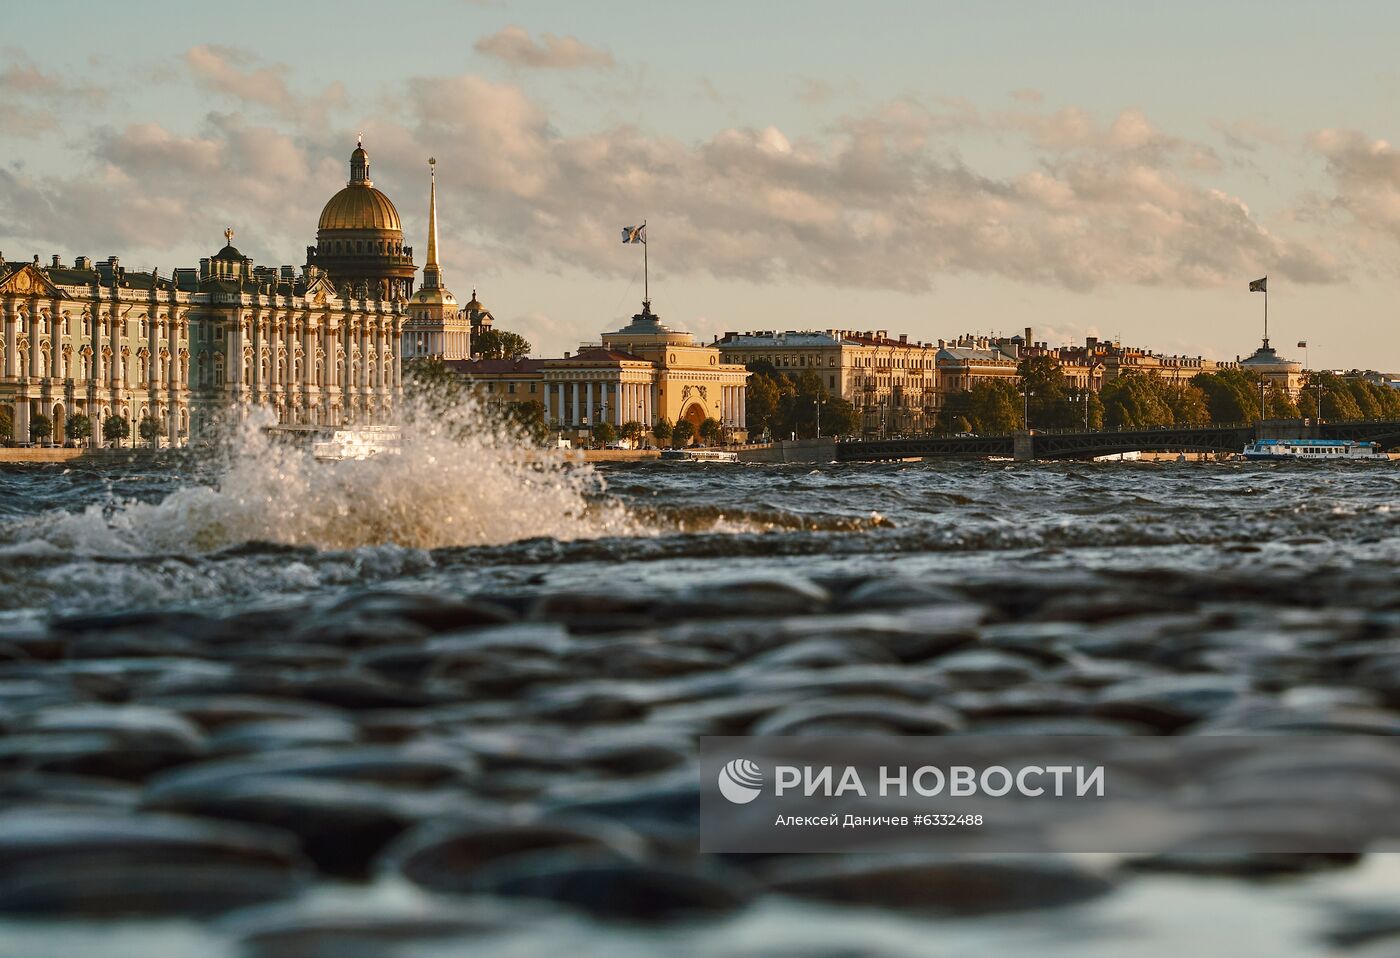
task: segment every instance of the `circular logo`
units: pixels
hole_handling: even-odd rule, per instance
[[[737,804],[747,804],[759,796],[763,783],[761,768],[755,763],[746,759],[735,759],[726,764],[721,770],[718,777],[718,785],[721,793],[729,802]]]

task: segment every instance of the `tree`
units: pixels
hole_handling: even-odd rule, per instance
[[[660,443],[668,443],[672,438],[674,429],[671,423],[664,416],[658,418],[654,424],[651,431],[655,439]]]
[[[671,430],[671,438],[673,445],[678,448],[682,448],[689,445],[695,431],[693,425],[687,420],[683,419],[678,421]]]
[[[977,382],[970,390],[952,395],[939,412],[940,430],[947,432],[973,432],[984,435],[1010,432],[1020,427],[1022,419],[1022,398],[1015,385],[1005,379]]]
[[[38,443],[42,442],[51,436],[53,431],[53,422],[49,416],[38,414],[31,419],[29,429],[31,441]]]
[[[1030,426],[1043,429],[1082,427],[1082,410],[1071,398],[1071,386],[1058,364],[1050,356],[1033,356],[1021,361],[1018,367],[1022,390],[1028,389],[1031,393],[1027,400]]]
[[[516,428],[528,439],[537,443],[543,443],[548,439],[549,429],[546,419],[546,411],[543,403],[537,400],[530,400],[521,402],[504,404],[506,422]]]
[[[776,420],[779,414],[782,394],[779,378],[760,372],[754,372],[749,378],[746,385],[747,427],[751,433],[759,434],[765,431],[776,431]]]
[[[592,432],[594,439],[605,446],[617,441],[617,432],[613,425],[608,422],[604,421],[596,424],[593,428]]]
[[[713,445],[717,444],[722,440],[723,428],[719,420],[712,417],[707,417],[700,425],[698,432],[700,437],[706,444]]]
[[[1174,424],[1191,426],[1206,425],[1211,421],[1206,394],[1199,387],[1188,384],[1178,386],[1174,385],[1167,387],[1166,400],[1172,412]]]
[[[87,415],[80,413],[72,413],[65,419],[65,434],[68,438],[80,441],[90,438],[92,434],[92,423]]]
[[[1165,384],[1157,378],[1135,373],[1121,375],[1104,384],[1099,396],[1104,406],[1104,425],[1110,429],[1134,429],[1173,425],[1173,413],[1165,395]]]
[[[627,440],[636,448],[640,446],[645,434],[645,428],[640,421],[632,420],[623,424],[620,431],[622,437]]]
[[[533,346],[519,334],[487,327],[473,336],[472,347],[474,354],[485,359],[516,359],[528,356]]]
[[[1240,370],[1230,369],[1212,373],[1201,373],[1192,378],[1191,385],[1200,389],[1204,394],[1211,422],[1219,424],[1250,422],[1260,417],[1258,382]]]
[[[150,416],[146,416],[140,422],[138,428],[138,433],[141,438],[149,443],[154,447],[158,447],[158,441],[162,431],[160,422],[156,419]]]
[[[821,407],[821,422],[823,435],[840,436],[852,435],[858,430],[859,418],[852,404],[846,399],[837,397],[828,399]]]
[[[130,426],[128,420],[120,415],[114,414],[108,416],[103,423],[103,433],[106,441],[113,444],[118,444],[130,436]]]

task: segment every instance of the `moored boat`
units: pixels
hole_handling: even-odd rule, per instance
[[[389,426],[367,426],[356,428],[337,428],[330,430],[328,435],[320,435],[312,442],[312,451],[316,459],[324,461],[363,460],[382,454],[396,454],[400,452],[401,435],[398,428]]]
[[[670,461],[703,462],[713,462],[734,463],[740,461],[737,452],[719,450],[699,449],[676,449],[674,450],[663,450],[660,455],[660,459]]]
[[[1318,439],[1258,439],[1244,447],[1243,457],[1250,460],[1289,461],[1347,461],[1386,462],[1390,459],[1374,442]]]

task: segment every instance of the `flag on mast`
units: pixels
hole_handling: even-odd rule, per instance
[[[1249,291],[1252,292],[1258,291],[1263,292],[1267,292],[1267,277],[1264,277],[1249,283]]]
[[[638,226],[623,227],[621,231],[622,235],[622,243],[626,244],[631,243],[637,243],[646,244],[646,227],[644,223]]]
[[[1308,342],[1305,340],[1297,342],[1297,348],[1301,348],[1306,349],[1308,348]]]

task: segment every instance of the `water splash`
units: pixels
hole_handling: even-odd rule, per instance
[[[11,524],[5,537],[12,542],[39,541],[80,555],[129,556],[205,554],[250,541],[338,550],[389,545],[420,549],[501,544],[536,537],[567,540],[616,535],[640,535],[650,531],[605,495],[603,478],[588,465],[568,463],[560,452],[535,448],[511,428],[496,425],[472,402],[443,405],[421,401],[406,404],[399,417],[403,437],[399,454],[382,454],[363,461],[317,462],[308,449],[271,439],[263,427],[271,423],[265,413],[255,413],[230,430],[219,451],[213,482],[179,488],[157,503],[130,501],[89,505],[80,512],[53,512]]]

